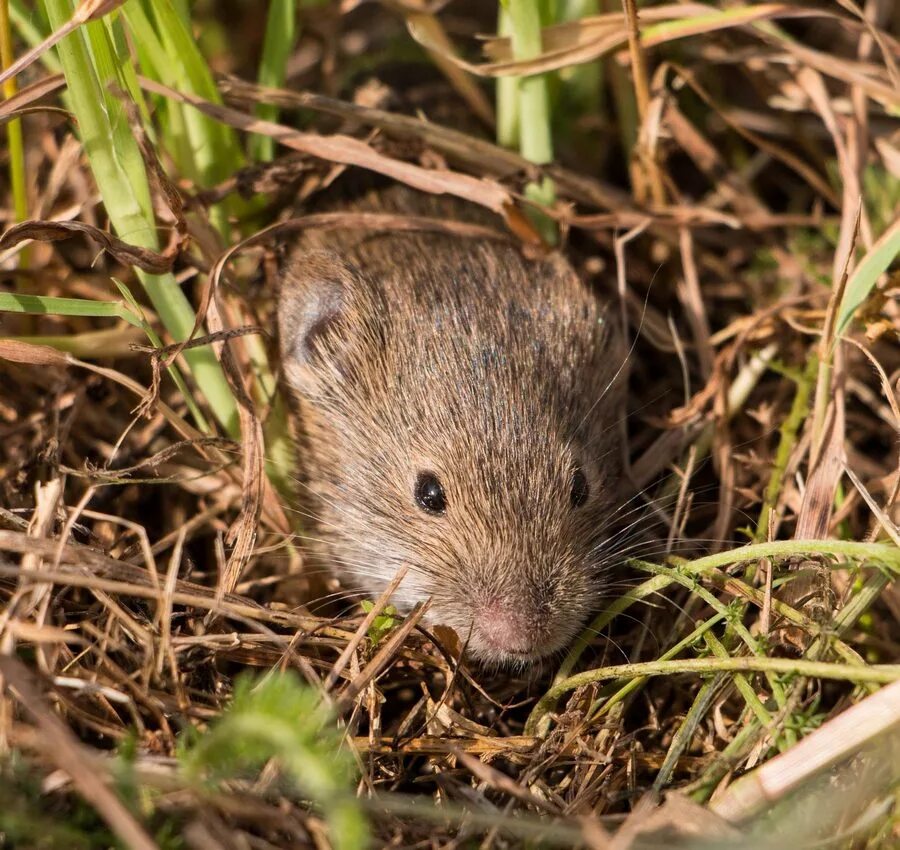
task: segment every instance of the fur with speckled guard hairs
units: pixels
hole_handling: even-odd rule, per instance
[[[625,352],[611,311],[558,254],[530,261],[508,240],[431,233],[344,231],[306,233],[291,251],[282,272],[278,319],[284,374],[295,396],[301,469],[298,495],[303,511],[316,519],[310,558],[333,569],[345,583],[377,596],[403,564],[410,571],[392,600],[401,610],[431,597],[430,621],[455,628],[472,656],[486,662],[523,664],[559,651],[583,628],[614,567],[607,548],[611,514],[620,494],[622,414]],[[368,195],[351,208],[483,223],[483,214],[464,203],[424,197],[399,189]]]

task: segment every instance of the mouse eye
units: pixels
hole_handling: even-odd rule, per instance
[[[572,485],[570,497],[573,508],[579,508],[586,502],[589,496],[590,492],[588,481],[584,473],[581,469],[576,469],[572,478]]]
[[[420,508],[429,513],[436,514],[443,514],[446,509],[446,498],[444,490],[438,478],[432,472],[423,472],[418,475],[415,486],[414,495],[416,501]]]

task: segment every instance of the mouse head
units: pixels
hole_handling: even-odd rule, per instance
[[[304,436],[301,463],[327,562],[369,594],[378,594],[404,564],[410,569],[393,600],[402,608],[431,597],[430,621],[454,627],[474,657],[498,663],[526,663],[562,649],[588,621],[610,566],[607,541],[620,473],[619,409],[624,355],[598,301],[561,260],[528,264],[511,249],[472,245],[463,257],[418,251],[380,269],[363,271],[328,251],[299,254],[284,272],[278,317],[284,372],[297,397]]]

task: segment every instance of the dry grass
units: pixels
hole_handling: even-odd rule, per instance
[[[292,771],[287,753],[260,745],[242,769],[239,754],[198,750],[204,730],[217,728],[241,671],[294,670],[336,719],[297,719],[338,726],[356,767],[358,797],[378,847],[500,847],[536,844],[606,848],[670,845],[900,847],[897,788],[900,760],[900,475],[898,471],[900,290],[896,271],[874,276],[848,325],[843,294],[858,292],[860,262],[900,216],[900,10],[887,0],[869,0],[863,14],[849,2],[810,14],[776,3],[713,20],[693,3],[636,11],[650,22],[639,38],[633,8],[548,32],[545,55],[513,67],[508,45],[493,39],[477,57],[470,36],[493,26],[474,4],[452,4],[436,17],[419,4],[307,9],[287,92],[250,85],[262,34],[254,4],[234,3],[211,31],[230,45],[214,53],[222,106],[146,79],[144,91],[188,102],[232,127],[275,137],[281,156],[200,188],[176,170],[167,150],[145,146],[165,251],[134,248],[110,236],[102,202],[62,101],[62,83],[34,64],[2,114],[24,114],[30,215],[44,224],[13,230],[0,241],[4,292],[108,301],[120,298],[112,278],[134,286],[136,268],[173,271],[202,318],[240,403],[241,443],[196,428],[183,394],[161,368],[181,356],[181,346],[148,350],[141,328],[113,318],[0,314],[0,847],[272,848],[329,846],[325,819],[347,800],[304,786],[304,772],[329,761],[328,736],[297,739],[308,760]],[[271,341],[277,243],[307,221],[285,223],[347,168],[355,167],[470,198],[502,215],[518,239],[536,241],[521,198],[527,184],[549,175],[559,200],[552,210],[569,255],[599,290],[620,301],[634,340],[629,428],[636,525],[608,609],[563,662],[524,677],[498,676],[460,663],[455,636],[421,628],[422,606],[403,618],[338,597],[331,579],[304,571],[296,516],[263,465],[280,420],[270,385],[250,379]],[[541,169],[488,141],[489,102],[478,79],[510,68],[549,70],[599,56],[599,93],[578,101],[574,79],[558,90],[557,161]],[[224,240],[210,223],[209,207],[235,195],[257,200],[239,207]],[[281,106],[283,125],[257,120],[254,106],[263,101]],[[198,780],[217,760],[236,762],[217,785]],[[277,726],[281,702],[247,709]],[[15,221],[12,193],[3,183],[7,232]]]

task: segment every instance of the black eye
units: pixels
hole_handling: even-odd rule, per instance
[[[434,514],[444,514],[446,507],[446,497],[442,486],[439,480],[433,473],[425,472],[419,474],[416,481],[414,494],[416,502],[424,511]]]
[[[572,480],[571,501],[573,508],[579,508],[587,501],[590,491],[589,485],[586,477],[584,473],[581,469],[577,469],[573,474]]]

